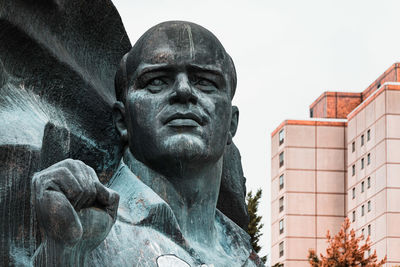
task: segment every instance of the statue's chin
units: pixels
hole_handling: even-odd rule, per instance
[[[194,135],[184,134],[180,134],[178,135],[174,135],[169,137],[164,141],[162,145],[165,150],[175,157],[182,158],[187,158],[185,157],[192,158],[201,157],[205,155],[209,150],[204,140],[199,137]]]

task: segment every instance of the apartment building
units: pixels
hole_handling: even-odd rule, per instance
[[[310,120],[285,120],[271,133],[271,265],[279,262],[287,266],[308,266],[307,257],[308,249],[313,248],[319,253],[326,253],[326,230],[337,233],[345,217],[349,217],[352,223],[351,227],[359,234],[370,235],[373,243],[372,251],[376,248],[379,258],[388,257],[387,266],[400,265],[400,227],[396,227],[400,222],[400,63],[395,63],[364,91],[359,93],[335,92],[324,92],[310,107]]]

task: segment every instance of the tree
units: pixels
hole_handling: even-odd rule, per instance
[[[355,266],[378,267],[386,263],[386,257],[379,262],[378,263],[376,251],[371,254],[370,252],[371,246],[370,236],[366,237],[365,244],[361,245],[360,241],[364,239],[363,235],[356,237],[354,229],[348,230],[350,226],[350,220],[346,218],[338,234],[333,237],[332,238],[328,229],[327,236],[328,247],[326,251],[326,256],[320,255],[320,259],[316,254],[315,250],[311,249],[309,250],[308,259],[310,266],[319,267],[351,267]]]
[[[257,215],[258,209],[259,201],[262,195],[262,190],[258,189],[254,197],[252,191],[249,191],[246,198],[247,202],[247,206],[249,215],[249,220],[248,229],[247,231],[251,238],[251,244],[254,250],[254,251],[258,253],[261,249],[261,247],[258,243],[259,239],[262,235],[261,230],[264,226],[261,222],[262,216]],[[266,261],[266,256],[265,256],[260,259],[265,263]]]

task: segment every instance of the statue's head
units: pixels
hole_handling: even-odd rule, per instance
[[[162,169],[166,166],[189,163],[194,167],[198,164],[217,162],[223,155],[226,145],[230,143],[236,131],[238,120],[238,110],[231,103],[236,87],[236,71],[232,60],[216,37],[208,30],[194,23],[179,21],[171,21],[159,24],[148,30],[136,43],[129,53],[124,56],[116,76],[116,95],[118,101],[115,105],[114,114],[116,126],[123,140],[136,158],[150,167],[157,169]]]

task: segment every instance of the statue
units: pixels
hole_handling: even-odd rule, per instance
[[[60,162],[36,174],[34,178],[35,201],[40,225],[46,236],[47,243],[41,260],[53,265],[68,262],[72,265],[117,266],[128,266],[134,262],[148,266],[155,266],[173,254],[174,259],[191,266],[209,265],[220,266],[256,266],[247,234],[239,227],[216,209],[221,180],[223,157],[226,145],[231,143],[238,124],[238,109],[230,103],[236,88],[236,75],[233,62],[215,36],[203,27],[189,22],[172,21],[159,24],[147,31],[123,58],[116,76],[116,94],[118,102],[114,105],[114,121],[125,148],[123,158],[117,171],[105,187],[99,182],[93,169],[81,162],[68,159]],[[58,253],[49,252],[52,257],[46,254],[47,250],[54,250]],[[117,192],[120,197],[119,206]]]
[[[236,74],[232,60],[214,35],[200,26],[189,22],[168,22],[157,25],[145,33],[122,60],[115,79],[115,88],[110,84],[117,68],[119,59],[131,48],[118,16],[110,1],[97,0],[88,8],[87,3],[75,0],[34,2],[26,0],[0,1],[0,172],[0,228],[2,232],[0,247],[0,266],[167,266],[199,266],[203,264],[211,266],[257,266],[261,263],[249,244],[248,236],[240,227],[247,228],[247,217],[244,201],[245,190],[239,152],[232,142],[237,127],[238,110],[230,104],[236,87]],[[109,36],[108,49],[104,48],[103,36]],[[108,15],[99,18],[95,13]],[[103,27],[92,27],[103,23]]]

